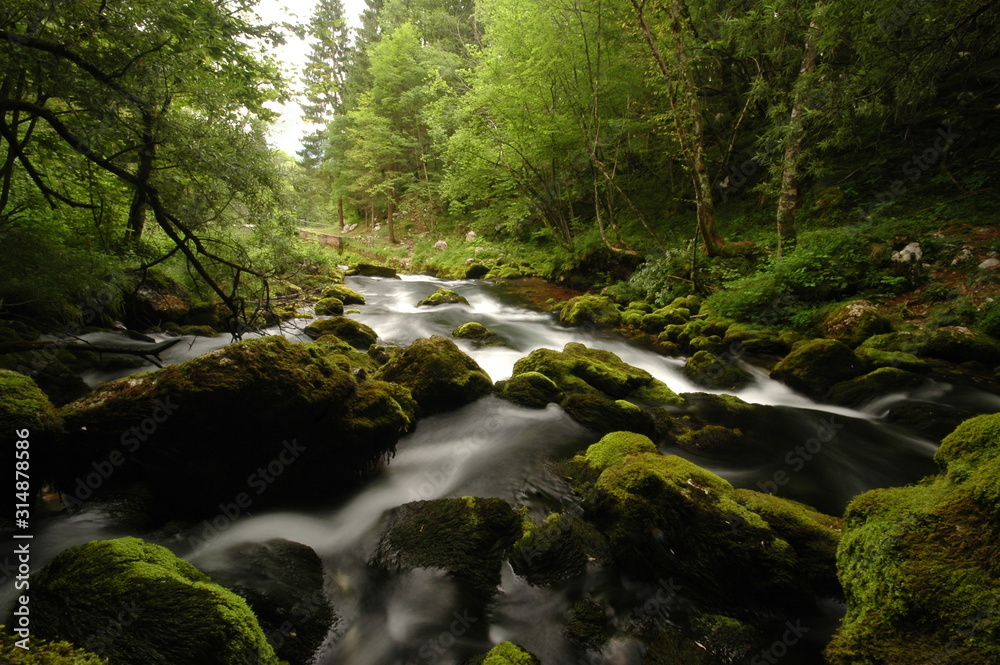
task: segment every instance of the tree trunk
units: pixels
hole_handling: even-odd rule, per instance
[[[796,215],[801,203],[799,192],[804,135],[804,118],[807,98],[810,87],[810,79],[816,68],[818,53],[817,41],[821,31],[820,19],[825,0],[818,0],[815,7],[807,32],[799,75],[794,86],[792,105],[785,140],[785,150],[776,220],[778,239],[778,256],[793,250],[796,242]]]
[[[388,199],[387,222],[389,237],[389,241],[392,245],[397,243],[394,231],[394,201],[391,195]]]
[[[675,131],[689,169],[695,196],[698,229],[705,243],[705,251],[708,256],[733,256],[744,255],[753,250],[753,243],[747,242],[730,243],[718,233],[715,225],[714,208],[710,178],[707,170],[703,115],[685,38],[687,31],[687,19],[684,15],[681,0],[670,0],[667,11],[670,19],[670,31],[673,38],[673,51],[676,61],[673,72],[656,43],[644,15],[644,3],[639,0],[630,0],[636,13],[639,25],[649,49],[668,87],[668,97],[674,120]]]
[[[344,215],[343,196],[338,197],[338,214],[339,230],[343,232],[344,226]]]

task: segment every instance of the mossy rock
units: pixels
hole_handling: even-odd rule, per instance
[[[922,355],[937,358],[958,364],[971,361],[976,361],[984,363],[992,367],[1000,363],[1000,343],[984,333],[976,332],[964,327],[953,326],[941,328],[931,334],[924,347]]]
[[[113,662],[176,665],[245,665],[249,662],[278,665],[279,661],[247,603],[234,593],[211,581],[209,577],[165,548],[132,537],[92,542],[65,550],[32,577],[31,599],[32,629],[38,637],[50,640],[65,640],[84,646]]]
[[[197,303],[192,306],[190,311],[183,321],[184,324],[196,326],[206,326],[218,331],[223,329],[222,323],[228,314],[224,304],[220,302],[213,301]]]
[[[466,665],[541,665],[541,661],[535,656],[514,643],[507,641],[502,641],[486,653],[475,657],[467,661]]]
[[[10,454],[12,466],[16,441],[26,439],[30,445],[30,495],[34,496],[41,486],[41,482],[48,477],[56,452],[56,446],[63,432],[63,421],[48,398],[30,377],[14,371],[0,370],[0,445]],[[18,435],[23,430],[27,430],[25,436]]]
[[[338,364],[336,352],[313,344],[294,344],[277,335],[233,344],[177,365],[103,384],[88,396],[61,409],[67,434],[58,454],[57,487],[67,495],[83,501],[90,495],[80,483],[94,472],[93,462],[112,461],[113,472],[95,483],[101,491],[136,482],[148,483],[153,489],[156,514],[165,518],[188,517],[197,520],[218,513],[219,502],[231,502],[243,492],[251,495],[254,509],[287,501],[297,503],[330,497],[330,486],[346,492],[360,477],[392,453],[400,435],[409,430],[413,420],[412,403],[405,388],[366,382],[361,386],[349,370],[351,359]],[[257,471],[271,467],[268,482]],[[180,491],[193,485],[200,488],[198,492]]]
[[[892,404],[885,416],[886,421],[920,431],[926,436],[935,440],[941,440],[963,422],[978,415],[977,411],[938,404],[918,401],[909,402],[904,401]]]
[[[29,638],[27,651],[14,643],[21,638],[10,634],[5,626],[0,626],[0,661],[6,665],[107,665],[105,659],[65,641],[51,641],[38,639],[33,635]]]
[[[711,424],[707,424],[700,427],[677,433],[675,441],[681,449],[707,457],[724,458],[742,457],[750,453],[757,452],[750,439],[740,429]]]
[[[613,300],[605,296],[589,295],[573,297],[563,305],[560,311],[559,318],[559,324],[568,327],[574,327],[589,324],[601,327],[615,327],[621,322],[621,315]]]
[[[865,370],[864,364],[847,345],[837,340],[827,339],[816,339],[799,345],[773,368],[770,374],[771,378],[782,382],[794,389],[814,399],[823,399],[833,385],[862,375]]]
[[[832,664],[945,662],[960,665],[1000,662],[1000,570],[995,547],[1000,538],[1000,491],[996,482],[1000,474],[1000,414],[979,416],[964,423],[945,439],[935,458],[943,472],[912,487],[873,490],[855,498],[846,511],[847,529],[838,550],[838,573],[847,598],[847,613],[825,654]]]
[[[668,307],[685,309],[689,311],[689,315],[698,315],[703,301],[698,295],[690,294],[692,295],[678,297],[673,300]]]
[[[577,393],[566,396],[560,405],[569,416],[592,431],[602,434],[618,431],[630,431],[653,437],[656,432],[656,424],[652,415],[641,407],[625,399],[613,400],[602,395],[589,393]]]
[[[787,355],[791,349],[791,344],[788,339],[772,329],[760,328],[744,324],[733,324],[726,331],[723,338],[723,343],[732,348],[734,353],[747,353],[761,355]]]
[[[694,383],[707,388],[722,390],[739,390],[753,382],[753,376],[745,370],[705,350],[700,350],[687,360],[683,370],[685,376]]]
[[[19,321],[0,320],[0,344],[27,341],[33,341],[38,340],[41,334],[39,331],[24,323]]]
[[[212,327],[208,325],[185,325],[180,327],[181,334],[186,335],[211,338],[218,337],[218,332]]]
[[[387,278],[399,278],[396,270],[391,267],[378,265],[367,263],[356,263],[350,265],[348,270],[345,274],[351,276],[356,275]]]
[[[639,312],[643,314],[654,312],[654,306],[648,302],[642,301],[632,301],[626,306],[626,311],[632,311]]]
[[[725,354],[727,348],[720,335],[700,335],[690,340],[688,346],[691,352],[695,353],[699,351],[707,351],[717,355]]]
[[[379,369],[373,378],[398,384],[408,388],[419,406],[420,413],[427,415],[451,410],[472,402],[492,392],[492,381],[486,372],[471,358],[460,350],[452,340],[439,336],[416,340]]]
[[[842,341],[851,347],[855,347],[865,340],[875,335],[890,333],[893,329],[890,320],[882,314],[874,304],[866,300],[856,300],[838,305],[825,315],[821,326],[824,336]]]
[[[377,339],[377,333],[370,327],[358,321],[345,317],[335,317],[326,319],[319,319],[308,325],[304,330],[306,334],[315,339],[331,334],[340,338],[360,350],[367,350]]]
[[[651,439],[643,435],[627,431],[617,431],[606,434],[596,443],[589,446],[584,456],[586,463],[596,470],[600,471],[620,463],[629,455],[640,453],[657,453],[658,449]]]
[[[343,284],[337,284],[326,287],[322,292],[322,299],[334,298],[341,301],[343,305],[362,305],[366,304],[365,296]]]
[[[490,330],[478,322],[470,322],[460,326],[453,331],[452,336],[456,338],[471,340],[477,347],[490,346],[506,346],[507,342],[502,336]]]
[[[417,307],[426,307],[450,304],[458,304],[469,305],[468,300],[454,291],[450,289],[441,288],[417,303]]]
[[[279,658],[291,665],[306,665],[326,638],[337,617],[323,591],[323,564],[313,549],[302,544],[278,538],[261,543],[248,542],[213,551],[198,563],[200,568],[215,582],[245,599]]]
[[[658,336],[661,341],[670,342],[677,344],[680,344],[681,336],[684,332],[686,327],[685,325],[667,325]],[[687,342],[683,343],[686,345]]]
[[[369,352],[363,352],[357,349],[347,342],[332,334],[327,334],[315,340],[306,348],[318,350],[322,353],[336,366],[341,369],[352,373],[357,378],[364,377],[378,369],[379,365],[370,353],[370,350],[377,347],[369,347]]]
[[[190,292],[176,280],[166,274],[155,271],[150,271],[142,276],[136,274],[134,278],[136,287],[128,292],[123,304],[124,310],[124,320],[130,329],[145,329],[155,327],[167,322],[180,323],[191,313],[192,299]]]
[[[585,574],[588,563],[592,561],[608,561],[610,557],[607,544],[599,532],[580,518],[559,513],[553,513],[540,525],[528,524],[524,534],[515,545],[510,556],[510,562],[515,573],[524,578],[532,585],[541,586],[559,585]]]
[[[530,408],[543,408],[550,403],[561,403],[564,393],[554,381],[543,374],[533,371],[528,371],[514,376],[498,385],[500,396],[516,404]]]
[[[344,314],[344,302],[337,298],[333,297],[325,297],[317,302],[314,307],[315,314],[318,316],[340,316]]]
[[[855,350],[856,355],[870,367],[876,369],[891,367],[911,372],[927,372],[931,370],[930,363],[910,353],[899,351],[887,351],[862,346]]]
[[[712,457],[736,458],[763,457],[779,451],[787,438],[786,423],[774,406],[747,403],[738,397],[724,394],[683,393],[686,406],[676,434],[676,441],[680,447],[691,452]],[[688,427],[687,431],[680,430],[681,426]]]
[[[859,377],[836,384],[829,391],[826,397],[827,402],[853,408],[857,408],[891,394],[914,389],[926,384],[927,379],[919,375],[900,369],[889,367],[884,367]]]
[[[787,541],[764,517],[747,507],[730,483],[682,458],[649,453],[628,454],[621,462],[604,470],[596,482],[598,496],[589,511],[591,521],[607,537],[618,566],[627,573],[651,581],[674,578],[685,587],[685,594],[706,608],[760,611],[807,611],[813,604],[815,590],[809,585],[818,572],[803,573],[804,561],[811,561],[812,539],[836,535],[828,532],[810,534],[797,548]],[[799,511],[797,504],[788,506],[787,511]],[[826,576],[832,575],[832,564]]]
[[[395,510],[369,563],[370,567],[385,572],[423,568],[442,569],[483,597],[493,596],[500,581],[502,563],[514,544],[522,535],[522,517],[504,500],[493,498],[464,497],[406,503]]]
[[[572,604],[569,617],[564,628],[564,634],[572,645],[582,650],[599,651],[613,635],[613,630],[608,621],[608,612],[603,605],[589,598]]]
[[[641,665],[723,665],[752,662],[751,656],[763,646],[761,631],[753,626],[732,617],[712,614],[701,614],[687,622],[683,629],[671,626],[659,632],[644,655]],[[756,661],[766,662],[757,657]]]

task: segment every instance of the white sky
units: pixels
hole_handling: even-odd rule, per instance
[[[300,138],[307,131],[301,120],[301,110],[297,100],[291,102],[283,105],[274,104],[270,107],[281,112],[281,116],[274,125],[270,136],[272,145],[294,156],[300,148]],[[263,20],[280,24],[285,22],[307,24],[312,14],[316,0],[261,0],[256,11]],[[286,37],[286,44],[276,49],[275,55],[282,63],[294,90],[300,90],[299,77],[311,45],[307,41],[298,39],[295,35],[288,33]],[[348,24],[353,28],[361,27],[359,17],[365,6],[365,0],[342,0]]]

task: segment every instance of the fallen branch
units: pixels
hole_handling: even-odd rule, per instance
[[[106,354],[135,355],[145,359],[158,367],[162,368],[160,354],[164,351],[183,341],[181,337],[163,342],[151,347],[134,347],[81,343],[70,343],[55,341],[27,341],[0,343],[0,354],[21,353],[52,349],[60,351],[65,350],[76,353],[87,352]]]

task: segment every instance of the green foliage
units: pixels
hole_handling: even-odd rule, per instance
[[[17,638],[8,633],[6,627],[0,625],[0,659],[9,665],[105,665],[106,661],[95,654],[84,650],[68,642],[40,640],[32,636],[28,643],[30,648],[26,650],[16,646],[15,642]]]

